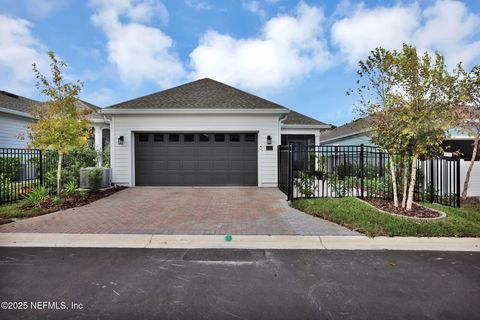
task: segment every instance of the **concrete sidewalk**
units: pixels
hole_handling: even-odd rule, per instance
[[[146,234],[63,234],[55,233],[51,234],[45,233],[0,233],[0,247],[74,247],[97,248],[152,248],[187,249],[302,249],[329,250],[416,250],[439,251],[480,251],[480,238],[438,238],[394,237],[381,237],[369,238],[365,236],[299,236],[277,235],[233,235],[230,242],[224,236],[216,235],[168,235]]]

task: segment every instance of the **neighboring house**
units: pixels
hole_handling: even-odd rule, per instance
[[[131,186],[226,186],[230,185],[277,186],[277,145],[290,143],[299,144],[318,144],[321,130],[329,129],[331,126],[264,99],[210,79],[203,79],[105,108],[100,112],[111,117],[111,159],[114,183]]]
[[[0,148],[27,148],[29,140],[26,134],[27,126],[35,120],[31,113],[34,107],[43,103],[38,101],[19,96],[10,92],[0,91]],[[94,129],[95,148],[99,150],[109,143],[110,136],[109,127],[109,120],[105,116],[98,113],[100,108],[85,101],[79,100],[77,103],[77,108],[89,108],[95,111],[89,116],[92,121],[92,126]],[[18,138],[21,135],[25,136],[23,140]]]
[[[366,118],[360,118],[349,123],[324,132],[322,132],[320,144],[333,146],[358,145],[362,144],[367,145],[372,145],[369,135],[369,131]],[[474,138],[458,131],[459,130],[452,129],[448,140],[443,143],[445,150],[449,152],[459,152],[461,159],[461,185],[462,191],[466,171],[472,156],[472,144]],[[473,168],[472,174],[470,179],[468,196],[480,196],[480,153],[477,153],[476,162]]]

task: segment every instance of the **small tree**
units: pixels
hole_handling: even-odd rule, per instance
[[[33,68],[37,81],[36,85],[40,92],[47,97],[47,101],[41,105],[37,106],[32,113],[36,117],[37,121],[28,126],[27,134],[33,147],[45,150],[52,150],[58,152],[57,179],[57,195],[60,195],[61,189],[61,180],[62,162],[64,155],[86,144],[88,140],[90,128],[90,122],[86,116],[91,112],[89,109],[80,109],[76,108],[75,103],[78,99],[78,95],[82,87],[82,83],[78,81],[74,83],[65,82],[62,71],[66,66],[64,62],[57,59],[52,51],[48,51],[48,55],[51,60],[50,66],[52,80],[48,79],[40,72],[34,63]]]
[[[365,126],[371,129],[370,134],[371,141],[383,149],[387,151],[389,159],[389,168],[392,181],[392,185],[394,206],[398,207],[398,200],[397,181],[395,167],[395,154],[403,153],[408,143],[401,131],[402,126],[401,107],[397,100],[395,95],[396,85],[396,79],[395,75],[396,69],[397,53],[394,51],[389,51],[382,48],[377,48],[371,52],[367,60],[359,62],[359,69],[357,73],[359,75],[357,92],[360,99],[358,109],[361,116],[367,119]]]
[[[457,78],[449,74],[445,65],[443,57],[436,52],[434,62],[427,52],[422,57],[418,57],[416,48],[408,45],[404,45],[401,52],[399,52],[395,77],[397,87],[395,100],[401,105],[401,113],[403,126],[401,132],[409,142],[409,149],[412,157],[406,209],[411,210],[413,202],[417,171],[417,160],[422,156],[427,156],[434,152],[442,151],[441,144],[448,136],[448,131],[454,123],[454,111],[460,101],[457,92]]]
[[[474,66],[470,72],[465,72],[465,71],[460,64],[459,69],[461,76],[459,83],[462,100],[462,105],[458,109],[458,125],[462,130],[470,135],[474,136],[472,155],[471,160],[466,173],[463,191],[461,196],[464,201],[467,197],[470,178],[473,167],[478,151],[480,136],[480,66]]]

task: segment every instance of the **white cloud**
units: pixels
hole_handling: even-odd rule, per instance
[[[210,4],[204,1],[198,0],[186,0],[185,3],[185,5],[197,11],[201,11],[210,10],[213,8]]]
[[[265,10],[261,8],[261,5],[259,1],[244,1],[242,4],[243,8],[248,11],[252,13],[258,15],[263,21],[266,17],[266,12]]]
[[[27,0],[25,4],[28,12],[30,15],[41,18],[45,18],[51,14],[64,8],[67,4],[69,0]]]
[[[31,96],[35,94],[35,78],[32,69],[32,63],[36,63],[40,70],[43,72],[48,69],[47,49],[43,43],[33,36],[31,32],[32,24],[26,20],[4,15],[0,15],[0,46],[1,50],[0,59],[0,72],[2,75],[0,78],[0,88],[20,95]]]
[[[107,46],[108,58],[117,68],[122,80],[129,84],[139,84],[145,80],[154,81],[162,87],[167,87],[177,83],[184,77],[185,73],[182,63],[172,51],[173,47],[173,40],[159,29],[148,25],[153,19],[158,17],[164,24],[168,18],[168,12],[161,2],[153,0],[146,1],[124,0],[120,1],[112,0],[93,0],[89,3],[95,12],[91,20],[104,31],[108,39]]]
[[[397,49],[404,43],[409,43],[413,32],[418,26],[418,8],[415,6],[401,7],[403,6],[385,7],[379,7],[371,9],[360,6],[351,15],[334,23],[331,30],[333,43],[339,46],[341,52],[352,65],[367,56],[370,51],[379,46],[389,49]]]
[[[471,41],[470,38],[474,35],[480,35],[480,14],[469,13],[466,5],[462,2],[447,0],[449,1],[438,1],[433,5],[425,9],[421,15],[425,22],[413,35],[414,42],[421,48],[429,51],[437,50],[445,55],[446,62],[452,65],[462,61],[468,64],[476,57],[480,57],[480,41]]]
[[[101,88],[97,90],[83,95],[82,99],[93,104],[103,108],[112,104],[115,102],[115,94],[113,90],[109,88]]]
[[[346,10],[347,2],[342,2],[342,10],[346,15],[333,23],[331,32],[333,43],[339,47],[341,53],[350,65],[354,65],[369,54],[370,50],[380,46],[389,49],[400,49],[403,42],[417,46],[420,51],[433,51],[437,50],[445,56],[447,63],[451,66],[461,60],[467,64],[480,56],[480,41],[471,41],[472,37],[479,35],[480,21],[480,15],[471,13],[463,2],[448,0],[438,0],[422,10],[416,5],[398,5],[390,7],[384,7],[366,8],[364,4],[354,6],[350,5],[350,10]]]
[[[328,67],[330,63],[330,57],[323,38],[322,24],[324,20],[323,10],[319,8],[300,3],[293,15],[282,15],[272,18],[266,22],[260,36],[256,38],[239,39],[214,31],[210,31],[203,35],[198,46],[194,49],[190,55],[194,78],[210,77],[234,85],[255,90],[265,90],[279,88],[308,75],[311,71]]]

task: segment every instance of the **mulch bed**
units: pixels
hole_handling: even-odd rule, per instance
[[[80,207],[86,205],[102,198],[107,197],[113,194],[122,190],[126,189],[126,187],[114,187],[103,191],[93,192],[87,192],[86,197],[81,197],[77,194],[67,196],[62,199],[62,203],[55,203],[52,198],[50,198],[41,203],[40,207],[36,208],[42,211],[41,214],[50,213],[57,211],[76,207]],[[33,209],[34,207],[26,206],[22,208],[29,209]],[[43,209],[46,211],[41,210]]]
[[[420,206],[414,203],[410,212],[405,209],[400,207],[394,207],[392,200],[388,200],[372,198],[364,200],[369,203],[375,207],[379,209],[387,212],[409,217],[422,218],[437,218],[442,215],[438,212],[422,206]]]

